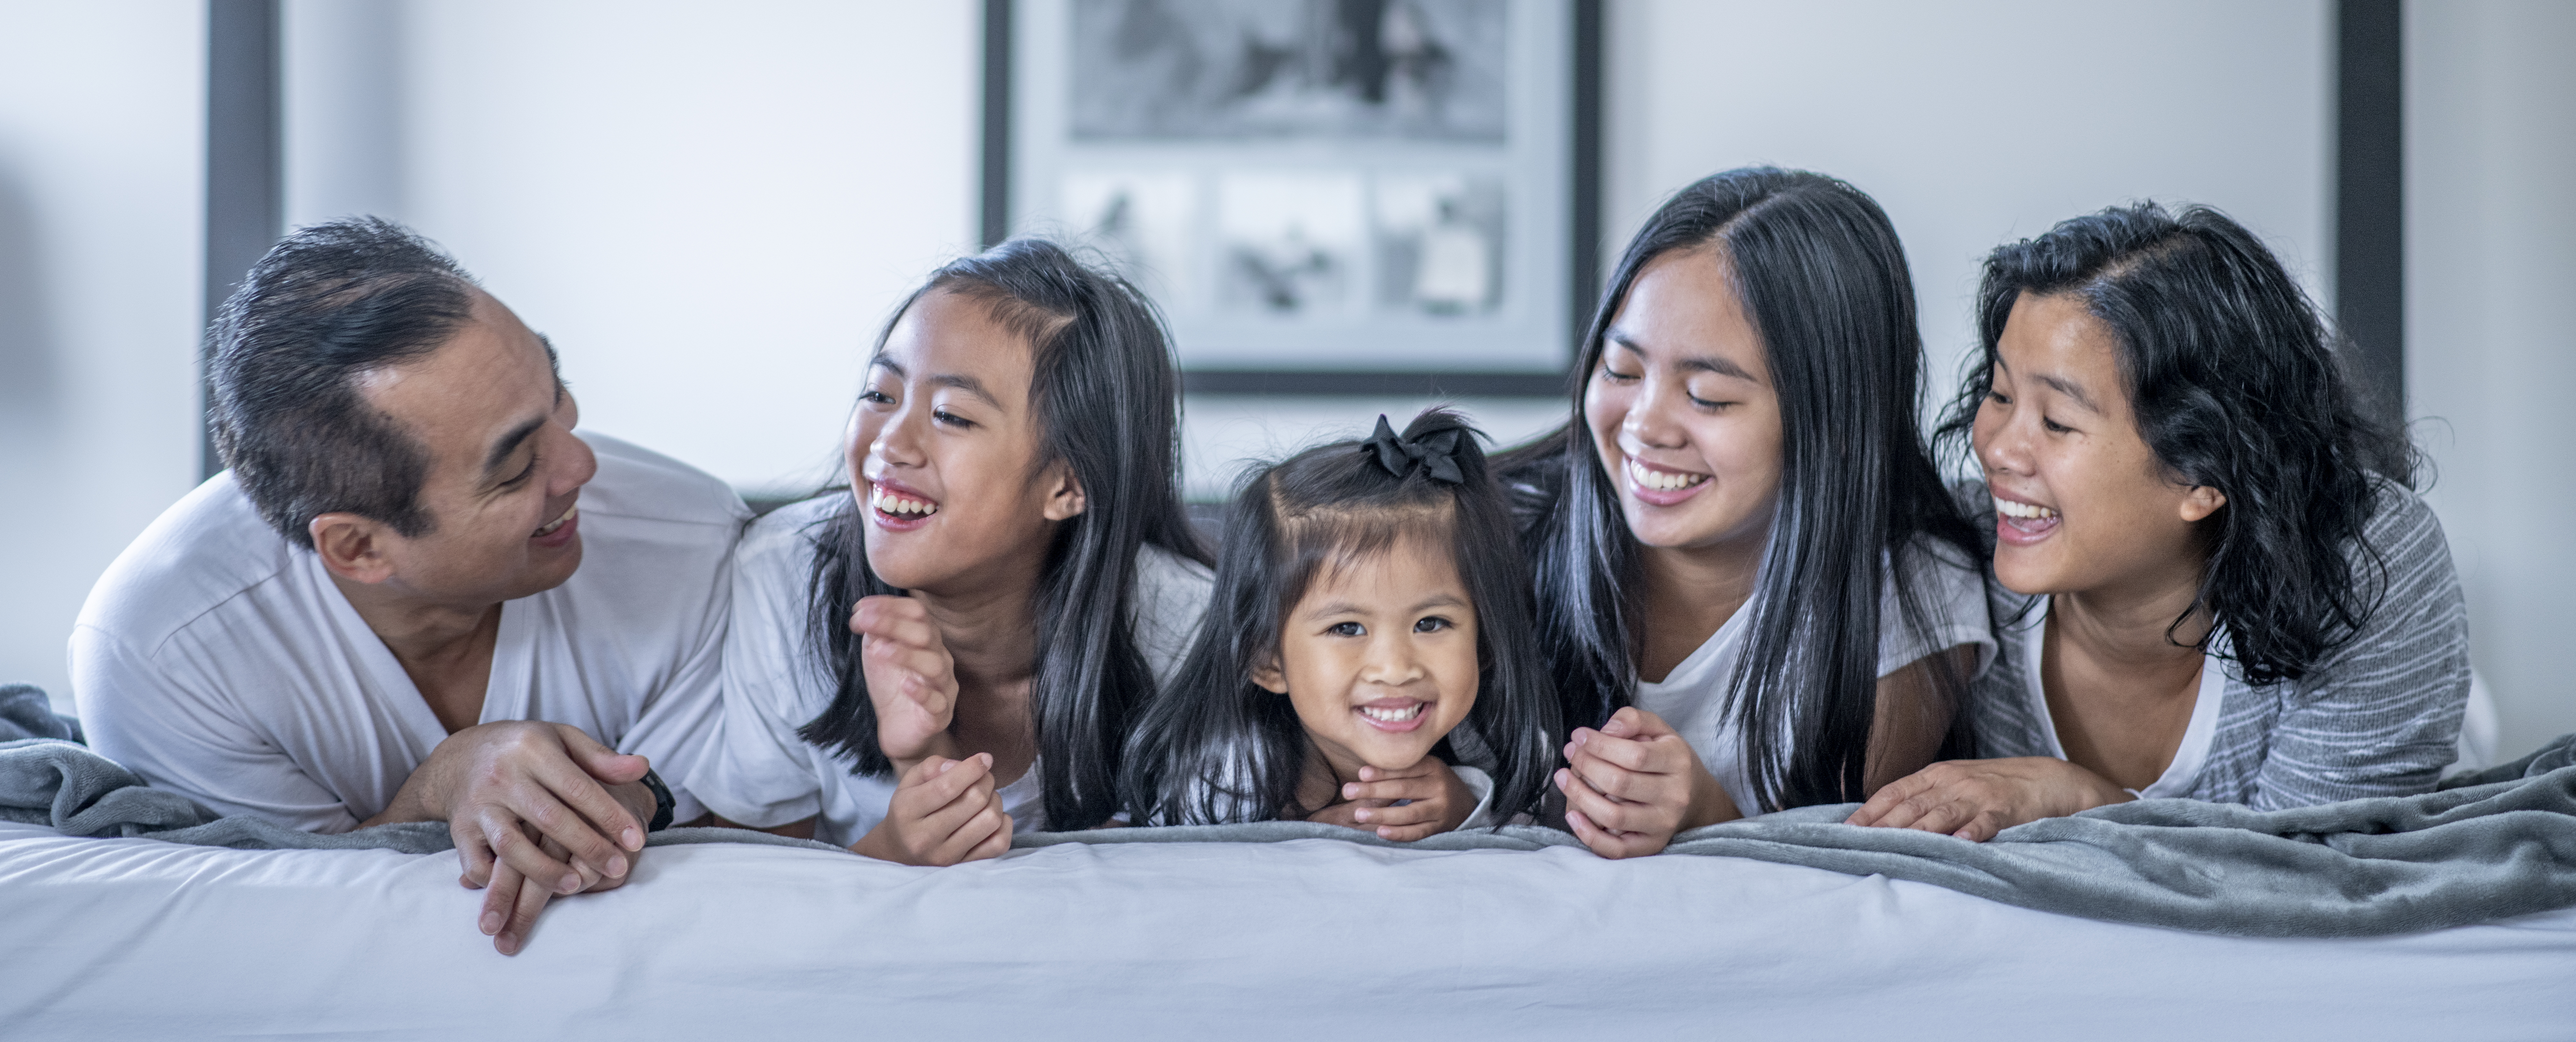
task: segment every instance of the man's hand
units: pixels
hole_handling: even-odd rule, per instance
[[[2051,757],[2021,757],[2004,759],[1941,761],[1884,786],[1846,820],[1852,825],[1904,828],[1943,833],[1984,843],[2003,829],[2047,817],[2058,817],[2134,798],[2129,793],[2081,766]]]
[[[1554,780],[1567,799],[1566,820],[1575,836],[1598,855],[1612,859],[1660,853],[1676,832],[1741,816],[1728,796],[1682,737],[1656,715],[1628,706],[1617,711],[1600,729],[1576,728],[1564,750],[1569,766],[1558,771]]]
[[[958,694],[953,661],[921,601],[907,597],[879,595],[859,599],[853,610],[848,628],[862,638],[861,656],[864,679],[877,716],[880,748],[905,773],[929,756],[956,753],[948,734]]]
[[[989,752],[959,760],[935,756],[926,758],[906,772],[889,804],[888,816],[849,849],[865,856],[909,865],[938,867],[995,857],[1009,849],[1013,825],[994,789]]]
[[[1413,766],[1393,772],[1366,765],[1360,769],[1360,781],[1344,784],[1339,793],[1346,802],[1332,805],[1308,816],[1307,820],[1373,831],[1381,838],[1405,843],[1457,828],[1467,820],[1478,801],[1476,794],[1438,757],[1427,756]],[[1411,801],[1402,806],[1394,805],[1399,801]]]
[[[371,825],[397,821],[441,820],[448,824],[463,867],[462,881],[469,887],[490,887],[479,922],[505,953],[515,950],[544,897],[622,884],[643,841],[653,797],[639,782],[650,765],[644,757],[618,754],[573,726],[533,721],[507,721],[479,725],[451,734],[410,777],[385,812],[361,824]]]

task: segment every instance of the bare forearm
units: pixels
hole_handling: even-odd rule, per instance
[[[1677,831],[1686,831],[1691,829],[1738,819],[1744,816],[1722,784],[1704,769],[1698,769],[1694,778],[1690,801],[1686,807]]]

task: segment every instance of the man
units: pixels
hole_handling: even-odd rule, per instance
[[[106,572],[85,604],[70,645],[74,691],[94,748],[160,786],[215,808],[327,833],[398,821],[447,821],[471,886],[488,886],[479,926],[503,953],[515,953],[548,896],[614,887],[629,876],[648,829],[703,814],[699,802],[658,779],[685,779],[719,709],[720,650],[729,608],[730,554],[749,512],[725,485],[694,469],[611,438],[573,433],[578,414],[548,344],[427,241],[371,217],[307,227],[272,248],[226,305],[213,330],[212,398],[218,448],[229,468],[168,509]]]

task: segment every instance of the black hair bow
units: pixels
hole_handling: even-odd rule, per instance
[[[1417,465],[1422,466],[1431,479],[1452,484],[1463,484],[1464,477],[1454,457],[1463,432],[1456,428],[1445,429],[1416,440],[1406,440],[1395,432],[1385,415],[1381,413],[1374,434],[1361,445],[1363,452],[1371,454],[1379,465],[1398,478],[1403,478]]]

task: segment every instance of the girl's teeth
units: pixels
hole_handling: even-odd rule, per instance
[[[1395,708],[1359,707],[1362,712],[1373,719],[1385,722],[1400,722],[1412,719],[1420,713],[1425,703],[1415,703],[1407,707]]]
[[[1652,490],[1667,491],[1695,486],[1709,479],[1710,475],[1677,473],[1653,470],[1635,461],[1630,461],[1629,466],[1633,480],[1641,487]]]
[[[2058,517],[2057,512],[2052,509],[2036,505],[1994,498],[1995,509],[2005,516],[2023,519],[2048,519]]]

